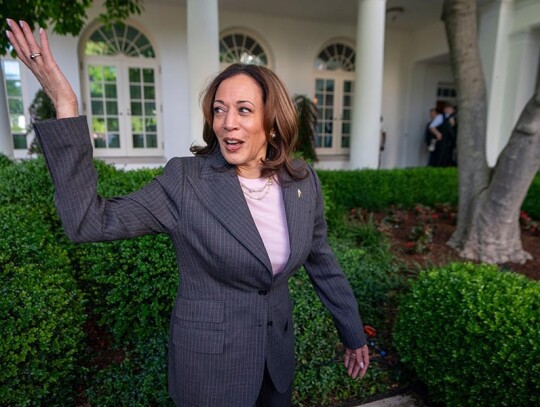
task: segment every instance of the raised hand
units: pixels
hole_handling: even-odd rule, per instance
[[[77,98],[71,86],[58,66],[51,53],[46,32],[42,29],[39,30],[40,44],[36,41],[29,25],[23,21],[18,24],[10,19],[6,19],[10,29],[5,33],[16,52],[18,57],[32,72],[54,104],[58,118],[64,118],[78,116],[78,103]]]

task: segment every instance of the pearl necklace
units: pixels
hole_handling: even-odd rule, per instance
[[[240,184],[242,188],[243,193],[248,197],[255,200],[262,200],[269,192],[270,188],[273,183],[272,178],[268,178],[267,182],[261,187],[259,188],[251,188],[240,182]]]

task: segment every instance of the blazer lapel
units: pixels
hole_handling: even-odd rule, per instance
[[[306,180],[298,181],[294,181],[284,174],[284,185],[282,189],[288,228],[290,245],[290,257],[285,268],[281,274],[285,275],[292,271],[291,268],[295,269],[301,261],[303,254],[303,250],[300,250],[300,245],[304,244],[306,238],[305,234],[310,215],[310,209],[309,200],[314,199],[309,192]]]
[[[227,230],[255,256],[261,261],[268,270],[272,272],[271,263],[259,233],[252,217],[233,167],[228,164],[219,152],[215,152],[203,161],[199,180],[189,176],[187,178],[198,197],[206,207]]]

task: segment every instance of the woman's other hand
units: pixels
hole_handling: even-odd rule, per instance
[[[344,360],[344,364],[348,374],[350,376],[354,379],[358,377],[362,378],[364,377],[369,365],[369,351],[367,345],[364,345],[363,347],[355,349],[346,348],[345,356]]]
[[[18,24],[13,20],[7,18],[7,22],[10,28],[6,33],[10,42],[15,50],[19,59],[28,67],[42,86],[44,90],[51,99],[55,107],[57,114],[57,118],[64,118],[78,116],[78,103],[77,98],[71,86],[55,61],[50,50],[46,31],[40,28],[39,32],[40,40],[40,45],[36,40],[29,25],[23,21]]]

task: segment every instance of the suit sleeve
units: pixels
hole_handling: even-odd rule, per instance
[[[304,265],[318,296],[332,315],[341,339],[345,346],[351,349],[355,349],[363,346],[367,343],[364,335],[362,322],[358,310],[358,306],[352,290],[333,253],[327,241],[327,225],[324,217],[323,198],[320,183],[315,171],[311,168],[311,176],[315,184],[316,196],[316,207],[315,220],[311,251]]]
[[[175,177],[173,165],[168,164],[163,175],[156,178],[140,190],[126,196],[107,199],[97,196],[97,173],[93,165],[92,150],[86,116],[41,122],[35,125],[35,132],[42,150],[55,187],[55,204],[66,234],[73,242],[105,241],[139,236],[145,234],[165,233],[176,225],[178,218],[178,209],[176,205],[181,188],[181,176]]]

